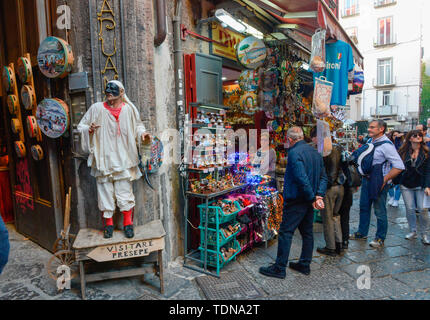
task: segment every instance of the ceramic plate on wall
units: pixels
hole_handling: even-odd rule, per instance
[[[55,98],[53,99],[45,99],[38,105],[36,115],[38,125],[40,129],[44,134],[50,138],[58,138],[62,136],[67,130],[69,125],[69,109],[66,103],[59,99]]]
[[[71,46],[65,41],[59,38],[55,37],[47,37],[42,43],[39,48],[37,57],[39,68],[44,75],[49,78],[64,78],[71,70],[74,60],[74,58]]]
[[[267,49],[263,41],[255,37],[251,36],[241,41],[237,46],[236,52],[238,61],[245,67],[249,69],[255,69],[259,67],[263,64],[267,57]]]

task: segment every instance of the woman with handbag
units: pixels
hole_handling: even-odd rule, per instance
[[[414,239],[418,237],[417,232],[419,227],[422,238],[424,244],[430,245],[430,239],[428,235],[428,230],[430,223],[428,214],[428,210],[423,208],[424,198],[425,194],[430,195],[430,167],[429,150],[424,141],[422,132],[417,130],[412,130],[407,135],[403,144],[399,150],[399,153],[405,165],[406,170],[397,178],[393,182],[399,184],[406,207],[406,214],[410,232],[405,238],[409,240]]]

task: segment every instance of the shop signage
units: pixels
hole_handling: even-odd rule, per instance
[[[88,254],[87,253],[87,257],[99,262],[119,260],[147,256],[152,252],[157,251],[164,249],[164,238],[155,239],[143,240],[135,242],[127,242],[97,247]]]
[[[219,42],[224,43],[226,47],[219,45],[215,43],[212,43],[212,54],[223,57],[233,60],[237,61],[236,54],[235,46],[241,42],[244,38],[246,37],[238,33],[222,27],[219,23],[214,23],[213,26],[215,27],[212,31],[212,39]]]

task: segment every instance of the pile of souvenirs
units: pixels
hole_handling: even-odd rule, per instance
[[[192,193],[203,194],[210,194],[219,192],[235,187],[233,177],[230,172],[226,172],[224,176],[215,179],[211,174],[203,179],[189,179],[190,186],[190,190]]]

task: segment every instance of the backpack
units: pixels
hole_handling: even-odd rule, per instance
[[[370,141],[362,146],[358,149],[353,152],[350,160],[356,168],[359,174],[363,176],[367,176],[371,173],[375,148],[383,144],[388,143],[393,143],[390,141],[387,140],[375,143],[374,144]]]

